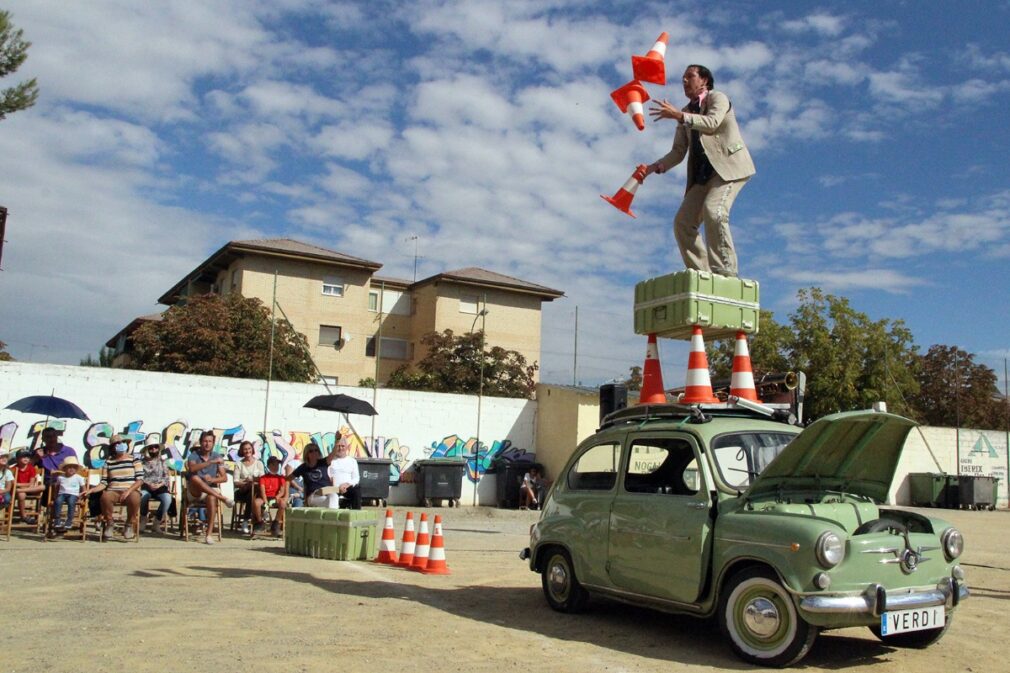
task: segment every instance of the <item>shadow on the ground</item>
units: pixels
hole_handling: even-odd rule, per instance
[[[463,618],[567,641],[590,643],[599,647],[657,660],[732,670],[753,670],[752,666],[744,663],[734,656],[714,620],[667,614],[604,600],[594,600],[586,613],[577,615],[560,614],[548,608],[538,587],[503,587],[476,585],[439,589],[412,584],[410,571],[400,570],[403,581],[359,580],[322,578],[307,572],[284,570],[193,565],[175,569],[167,568],[133,571],[136,577],[197,576],[212,579],[261,579],[313,586],[324,591],[351,597],[410,601]],[[816,667],[833,670],[877,662],[895,650],[875,640],[828,634],[819,638],[809,655],[797,668]],[[261,548],[262,552],[286,556],[282,548]]]

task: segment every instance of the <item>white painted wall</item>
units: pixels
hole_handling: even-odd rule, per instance
[[[268,395],[265,381],[143,372],[130,370],[21,363],[0,363],[0,406],[30,395],[51,394],[73,401],[87,413],[91,421],[72,420],[64,422],[63,442],[77,449],[82,461],[101,461],[108,438],[113,432],[132,433],[137,441],[155,433],[181,457],[197,442],[200,430],[213,430],[218,436],[218,452],[234,451],[242,439],[252,439],[260,449],[280,455],[290,452],[300,456],[302,447],[315,436],[327,451],[337,431],[348,435],[351,431],[341,414],[304,409],[304,403],[327,390],[320,384],[272,383]],[[492,458],[503,451],[533,452],[536,402],[484,397],[480,406],[480,451],[476,462],[472,457],[478,426],[478,397],[379,389],[374,404],[380,415],[349,417],[365,444],[355,443],[356,455],[389,458],[402,470],[399,484],[390,488],[390,504],[415,504],[416,500],[412,466],[414,461],[444,454],[469,456],[470,466],[463,480],[461,504],[473,505],[476,477],[478,504],[495,504],[495,475],[483,475]],[[0,408],[0,451],[38,445],[45,418]],[[331,390],[373,402],[371,389],[335,387]]]

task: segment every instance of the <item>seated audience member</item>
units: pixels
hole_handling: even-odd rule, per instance
[[[241,443],[238,451],[240,460],[235,463],[233,474],[235,492],[234,499],[249,502],[253,528],[257,533],[264,528],[261,510],[263,502],[259,500],[256,488],[257,480],[264,475],[263,463],[256,457],[254,445],[251,441],[246,440]]]
[[[110,441],[112,453],[106,461],[101,472],[101,481],[90,492],[101,493],[100,498],[102,524],[101,541],[107,540],[112,534],[115,505],[125,504],[127,511],[127,521],[124,531],[124,538],[131,539],[135,536],[133,525],[139,512],[140,498],[139,492],[142,484],[143,471],[140,460],[130,454],[130,442],[125,438],[115,434]]]
[[[88,495],[87,481],[78,472],[80,465],[75,455],[67,458],[61,463],[59,472],[63,473],[57,475],[58,490],[53,508],[54,532],[63,532],[71,527],[79,498]],[[67,508],[66,517],[61,520],[60,516],[64,504]]]
[[[278,537],[284,518],[287,504],[288,484],[286,477],[280,473],[280,459],[272,455],[267,461],[267,472],[258,478],[259,502],[270,506],[271,501],[275,501],[277,506],[277,514],[271,526],[271,536]]]
[[[328,472],[332,486],[337,490],[337,496],[348,498],[351,509],[361,510],[360,481],[360,475],[357,460],[349,455],[350,444],[344,437],[337,441],[334,451],[334,455],[330,461]]]
[[[207,513],[206,544],[214,544],[213,531],[216,520],[217,508],[221,502],[228,507],[234,507],[234,501],[223,496],[217,486],[227,480],[223,457],[212,453],[216,439],[212,431],[205,431],[201,434],[199,447],[189,455],[186,462],[187,470],[187,496],[191,502],[203,502],[206,506]]]
[[[14,479],[12,471],[8,467],[9,455],[7,451],[0,454],[0,511],[4,511],[11,503],[11,492],[13,488]]]
[[[43,446],[35,451],[33,458],[33,463],[44,471],[44,485],[49,486],[55,483],[63,461],[70,457],[77,458],[76,450],[63,444],[60,440],[58,431],[53,427],[47,427],[42,433]]]
[[[543,476],[539,464],[532,465],[524,476],[520,489],[520,509],[538,509],[543,487]]]
[[[315,492],[332,485],[331,481],[327,471],[329,461],[322,459],[321,450],[317,444],[310,442],[303,451],[303,458],[304,462],[291,472],[286,478],[289,484],[297,478],[302,478],[304,483],[304,490],[305,504],[311,507],[327,507],[327,496]]]
[[[38,473],[35,466],[31,462],[33,454],[30,449],[22,449],[16,453],[16,473],[17,490],[16,494],[18,513],[22,522],[26,524],[36,524],[36,517],[26,515],[25,505],[27,496],[43,493],[45,487],[34,482]]]
[[[152,497],[160,502],[152,524],[152,532],[161,533],[166,525],[173,498],[170,486],[171,476],[166,462],[162,457],[162,445],[158,443],[153,443],[146,446],[143,453],[142,468],[143,473],[140,493],[141,501],[141,518],[146,521],[149,510],[149,503]]]
[[[304,504],[304,487],[302,478],[297,478],[289,482],[288,504],[292,507],[302,507]],[[302,461],[293,457],[287,460],[283,467],[283,472],[286,477],[291,475],[291,473],[301,465]]]

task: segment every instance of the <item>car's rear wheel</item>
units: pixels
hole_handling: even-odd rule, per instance
[[[882,635],[879,625],[870,626],[869,628],[873,634],[885,644],[901,648],[921,649],[929,646],[940,640],[946,632],[954,615],[947,615],[944,626],[936,628],[897,634],[886,636]]]
[[[567,613],[573,613],[583,611],[588,601],[588,594],[578,581],[569,554],[563,549],[559,547],[553,547],[546,552],[546,559],[541,571],[543,592],[548,603],[552,609]]]
[[[736,654],[745,661],[762,666],[783,667],[798,661],[808,653],[819,631],[800,617],[792,600],[774,572],[766,568],[749,568],[738,573],[729,580],[722,593],[719,615],[721,626]]]

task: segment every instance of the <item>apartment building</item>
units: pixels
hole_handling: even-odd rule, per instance
[[[290,239],[231,241],[208,257],[157,300],[170,307],[196,294],[236,292],[259,299],[269,308],[275,289],[278,307],[297,330],[306,336],[318,367],[329,382],[355,386],[360,379],[373,378],[384,384],[392,371],[404,364],[415,363],[426,355],[419,338],[427,332],[451,329],[457,334],[485,328],[486,344],[518,351],[531,363],[540,360],[542,303],[564,296],[562,291],[476,267],[443,272],[416,282],[376,275],[382,264]],[[106,343],[116,351],[116,364],[129,360],[130,334],[146,321],[160,319],[158,314],[137,318]]]

